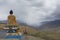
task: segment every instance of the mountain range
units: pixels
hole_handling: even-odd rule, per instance
[[[54,30],[58,29],[56,30],[60,29],[60,20],[55,20],[55,21],[43,22],[43,24],[37,29],[42,30],[46,30],[47,31]]]
[[[50,30],[58,28],[60,28],[60,20],[54,20],[56,21],[51,21],[43,22],[43,24],[39,27],[35,27],[36,28],[34,29],[41,30]],[[32,26],[30,26],[26,24],[19,21],[17,21],[18,24],[27,26],[33,28],[35,28]],[[5,20],[1,21],[0,20],[0,24],[7,24],[7,21]]]
[[[37,27],[30,26],[26,24],[19,21],[16,22],[19,24],[20,31],[24,31],[26,28],[26,30],[28,34],[28,38],[29,38],[36,37],[37,39],[37,37],[40,38],[47,40],[60,40],[60,20],[57,20],[53,21],[48,21],[41,23],[43,24],[38,27],[36,26]],[[0,22],[0,29],[2,27],[1,24],[7,24],[7,21],[5,20],[1,21]],[[30,34],[31,37],[29,37]],[[32,38],[34,39],[36,39],[34,38]]]

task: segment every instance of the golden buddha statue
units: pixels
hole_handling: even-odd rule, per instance
[[[10,14],[8,17],[8,24],[11,25],[16,25],[16,18],[13,14],[13,11],[11,9]]]

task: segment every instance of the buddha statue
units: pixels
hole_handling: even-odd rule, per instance
[[[16,18],[13,14],[13,12],[14,11],[10,10],[10,15],[8,17],[8,24],[11,25],[16,25]]]

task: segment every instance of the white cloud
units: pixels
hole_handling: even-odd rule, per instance
[[[33,1],[29,1],[33,4],[29,5],[31,6],[27,8],[28,12],[27,19],[26,18],[27,22],[26,20],[27,24],[32,25],[36,25],[40,24],[40,22],[44,21],[48,21],[44,18],[49,17],[53,17],[51,16],[54,11],[56,8],[56,1],[54,0],[47,0],[43,1],[45,0],[41,1],[42,3],[39,5],[43,5],[38,7],[36,4],[39,4],[39,1],[34,0],[36,1],[31,0]]]
[[[0,0],[0,3],[3,3],[5,5],[0,5],[0,12],[1,10],[0,14],[2,14],[0,16],[1,20],[6,19],[7,16],[10,9],[11,11],[11,8],[14,12],[17,18],[18,19],[23,22],[24,22],[29,25],[33,25],[34,27],[34,25],[39,26],[40,24],[40,22],[50,20],[55,20],[53,18],[55,17],[52,15],[55,10],[56,10],[57,4],[59,4],[58,0],[8,0],[4,1]],[[50,18],[52,18],[53,19],[48,19]],[[46,18],[47,18],[47,19],[46,20]],[[48,17],[49,17],[49,18],[48,18]]]
[[[4,2],[4,0],[0,0],[0,3]]]

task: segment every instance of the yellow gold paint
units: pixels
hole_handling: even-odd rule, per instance
[[[8,24],[11,25],[16,25],[16,17],[13,15],[9,15],[8,18]]]

